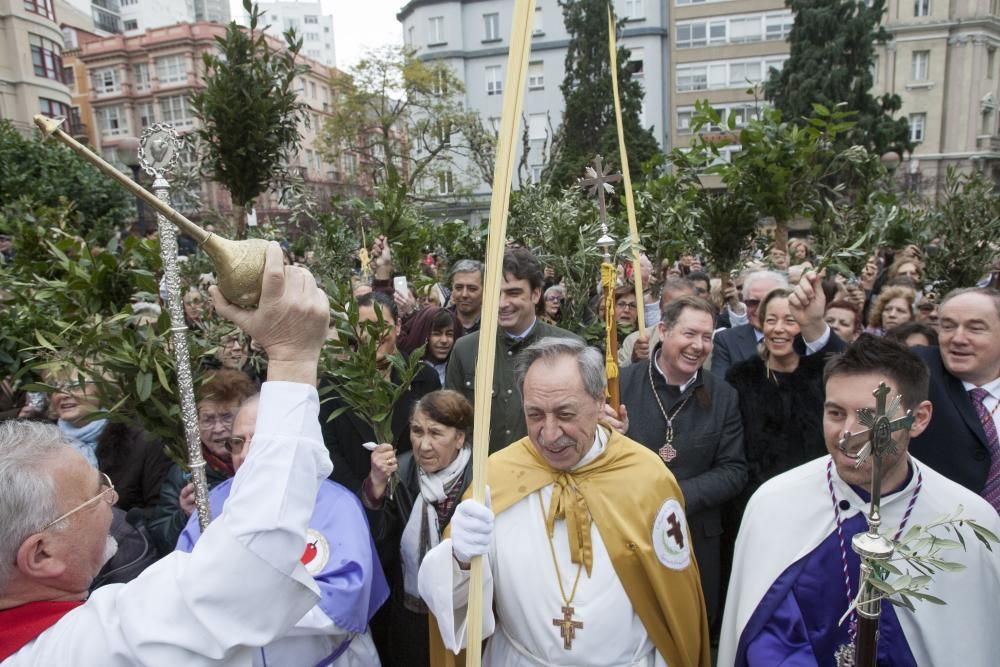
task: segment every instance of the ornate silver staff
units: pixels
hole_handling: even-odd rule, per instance
[[[63,143],[89,161],[102,172],[113,179],[195,240],[213,261],[220,291],[232,302],[244,307],[255,306],[259,300],[267,242],[261,239],[251,239],[240,241],[231,241],[202,229],[121,172],[98,155],[59,128],[65,119],[51,118],[40,114],[34,116],[34,121],[45,138],[52,137]]]
[[[157,209],[158,234],[169,308],[171,338],[176,366],[178,386],[188,457],[199,523],[202,531],[206,529],[211,519],[204,459],[202,454],[187,333],[180,287],[178,260],[177,228]],[[151,188],[157,199],[169,206],[170,186],[165,177],[177,166],[182,144],[173,126],[169,124],[154,123],[142,133],[138,153],[139,162],[143,170],[155,179]]]
[[[876,399],[876,411],[865,408],[858,411],[858,421],[867,429],[856,433],[846,433],[837,446],[845,452],[861,443],[865,443],[859,452],[856,467],[860,468],[870,456],[873,460],[870,509],[867,519],[869,529],[867,533],[859,533],[852,538],[852,548],[861,558],[859,590],[857,608],[858,621],[856,641],[852,653],[850,645],[841,648],[835,656],[837,667],[875,667],[877,660],[877,648],[881,607],[881,593],[868,581],[872,575],[883,577],[886,571],[883,565],[892,557],[894,550],[893,542],[879,533],[881,522],[880,510],[882,459],[886,454],[896,454],[896,446],[891,436],[893,432],[909,429],[915,419],[911,411],[899,418],[892,420],[903,400],[899,394],[886,407],[886,398],[891,390],[882,381],[873,393]]]

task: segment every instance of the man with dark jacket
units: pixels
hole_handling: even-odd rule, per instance
[[[940,304],[939,335],[940,347],[918,347],[914,349],[929,366],[931,377],[929,398],[934,408],[929,427],[911,442],[910,451],[919,459],[950,479],[983,496],[1000,512],[1000,444],[997,440],[1000,423],[998,404],[1000,397],[1000,291],[988,288],[971,288],[953,291]]]
[[[684,296],[664,307],[659,325],[660,340],[649,359],[623,369],[620,381],[621,400],[631,417],[626,435],[657,453],[676,478],[684,495],[694,551],[699,566],[710,626],[721,612],[721,505],[740,493],[748,477],[743,450],[743,433],[736,391],[726,383],[703,370],[702,366],[711,351],[715,312],[709,303],[698,297]]]
[[[730,319],[731,328],[718,332],[713,342],[714,350],[710,367],[713,374],[720,379],[724,379],[729,368],[737,363],[757,357],[758,345],[763,337],[762,327],[757,314],[757,308],[766,295],[774,289],[788,286],[787,279],[781,274],[771,271],[758,271],[750,273],[745,277],[743,287],[743,313],[737,313],[732,306],[727,307]]]
[[[329,416],[345,405],[335,392],[328,392],[321,386],[320,422],[325,443],[334,466],[330,479],[346,487],[353,493],[357,494],[370,469],[370,451],[364,447],[365,443],[377,441],[374,431],[369,424],[348,410],[330,421]],[[410,451],[409,420],[413,405],[424,395],[441,387],[436,370],[421,362],[411,384],[394,406],[391,421],[394,448],[399,453]],[[383,321],[388,327],[376,353],[379,361],[385,360],[386,372],[393,373],[393,379],[397,381],[396,371],[389,368],[388,357],[397,352],[396,341],[400,328],[398,314],[393,302],[384,293],[368,293],[358,298],[360,320],[365,321],[377,321],[376,307],[382,309]]]
[[[504,255],[499,307],[499,328],[496,341],[489,446],[491,454],[527,435],[521,396],[514,380],[514,361],[517,354],[533,343],[548,337],[559,337],[579,339],[575,334],[541,321],[536,316],[536,306],[542,294],[543,272],[540,264],[531,252],[523,248],[513,248],[506,251]],[[447,367],[445,387],[462,393],[471,403],[475,404],[474,389],[480,331],[461,337],[456,343]]]

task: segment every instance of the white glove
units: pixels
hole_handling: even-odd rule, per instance
[[[490,494],[487,488],[486,497],[486,506],[472,499],[465,500],[458,505],[451,521],[451,537],[454,556],[459,563],[470,563],[473,557],[485,555],[489,550],[492,539],[494,527],[494,515],[490,508]]]

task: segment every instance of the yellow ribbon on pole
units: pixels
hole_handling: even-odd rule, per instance
[[[633,193],[624,134],[622,115],[619,93],[617,57],[616,30],[612,8],[609,1],[608,10],[608,29],[613,95],[625,196],[628,222],[633,256],[633,278],[635,286],[637,305],[637,322],[640,336],[646,337],[643,289],[640,268],[639,236],[637,226]]]
[[[491,202],[485,267],[483,301],[475,385],[472,499],[485,504],[487,467],[498,317],[498,307],[509,203],[517,144],[515,140],[522,111],[527,75],[535,0],[516,0],[513,15],[503,107],[499,132]],[[482,557],[472,559],[468,600],[466,667],[481,667],[483,584]]]

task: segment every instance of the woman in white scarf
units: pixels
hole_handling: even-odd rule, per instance
[[[401,665],[417,667],[429,665],[427,621],[427,612],[417,592],[417,574],[421,560],[428,550],[439,543],[441,535],[471,479],[472,406],[461,394],[447,389],[426,394],[415,406],[410,422],[410,438],[413,449],[397,456],[390,444],[379,445],[371,454],[371,472],[362,487],[361,495],[385,571],[390,583],[391,595],[385,628],[372,627],[384,666]],[[389,486],[394,483],[395,487],[389,499]]]

